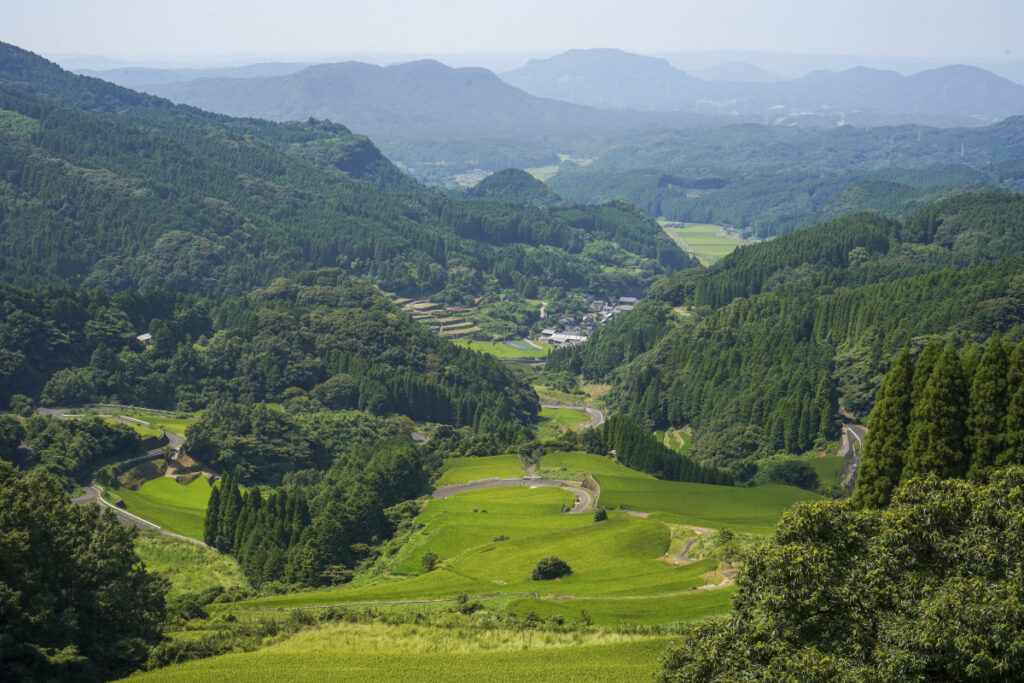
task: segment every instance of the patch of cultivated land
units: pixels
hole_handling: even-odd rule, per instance
[[[840,456],[815,456],[811,455],[801,459],[814,469],[818,476],[819,480],[823,485],[828,486],[839,483],[844,463],[844,458]]]
[[[566,478],[579,479],[581,475],[588,473],[596,476],[603,475],[610,475],[622,477],[634,477],[655,481],[652,476],[626,467],[609,458],[593,454],[582,452],[551,451],[541,459],[539,474],[554,478]]]
[[[135,676],[130,680],[157,681],[265,681],[286,679],[290,681],[481,681],[577,681],[584,682],[647,680],[653,676],[659,657],[672,638],[602,633],[556,633],[548,632],[433,628],[414,625],[332,624],[303,632],[257,652],[224,655],[177,665]]]
[[[499,455],[499,456],[452,458],[448,458],[442,467],[442,475],[436,484],[438,487],[459,484],[463,484],[479,480],[495,478],[509,478],[522,477],[524,474],[519,457],[515,455]]]
[[[512,343],[500,342],[457,340],[453,343],[467,347],[473,350],[503,358],[541,358],[547,355],[552,347],[547,344],[539,344],[525,340],[520,340]],[[541,348],[533,348],[537,345]]]
[[[774,485],[747,488],[655,480],[647,480],[631,477],[601,475],[596,477],[601,486],[601,504],[610,508],[620,506],[627,509],[651,512],[653,517],[668,522],[764,535],[772,533],[783,511],[800,501],[822,499],[816,494],[790,486]]]
[[[573,494],[555,487],[525,487],[481,489],[464,493],[444,499],[432,499],[417,518],[417,522],[425,525],[418,536],[408,544],[409,554],[394,571],[399,574],[423,574],[422,557],[430,551],[442,561],[453,558],[472,548],[494,542],[496,538],[504,536],[510,539],[519,539],[560,529],[580,528],[592,522],[590,516],[562,514],[562,505],[572,505]]]
[[[566,428],[572,425],[580,425],[589,422],[589,415],[582,411],[570,408],[562,407],[558,408],[542,408],[539,417],[537,427],[538,439],[555,438]]]
[[[659,431],[655,432],[655,437],[666,447],[685,455],[690,451],[692,444],[692,436],[683,430],[673,428],[666,431]]]
[[[682,228],[675,224],[664,225],[664,231],[686,250],[696,255],[703,265],[709,265],[729,254],[743,242],[728,234],[724,227],[711,224],[684,223]]]
[[[161,477],[148,481],[135,491],[124,488],[116,489],[114,493],[124,501],[126,510],[169,531],[199,540],[203,539],[203,523],[211,489],[205,477],[201,476],[186,486],[180,484],[172,477]]]
[[[171,415],[143,410],[127,410],[116,414],[119,414],[141,420],[148,423],[154,428],[183,436],[187,427],[196,421],[197,417],[184,417],[180,418]]]

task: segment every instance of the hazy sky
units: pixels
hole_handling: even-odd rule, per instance
[[[1024,57],[1024,0],[699,0],[345,0],[0,0],[0,39],[42,54],[91,54],[118,57],[180,58],[232,54],[446,53],[520,51],[559,52],[569,48],[615,47],[640,53],[717,50],[760,50],[780,52],[906,56]]]

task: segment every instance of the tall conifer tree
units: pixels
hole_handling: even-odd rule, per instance
[[[215,486],[211,489],[211,492],[204,520],[204,541],[211,547],[215,545],[217,535],[220,506],[220,494],[219,487]]]
[[[856,487],[853,497],[856,504],[871,507],[882,507],[888,504],[893,490],[898,486],[904,466],[904,453],[909,442],[908,429],[910,423],[913,370],[908,349],[905,347],[886,376],[879,390],[877,399],[868,421],[869,430],[866,438]]]
[[[903,479],[933,473],[942,478],[965,476],[969,461],[965,446],[968,394],[957,352],[950,343],[942,352],[932,371],[920,399],[914,403],[911,413],[911,422],[909,430],[909,445],[904,464]]]
[[[971,388],[968,417],[968,448],[971,460],[968,476],[976,480],[983,480],[994,465],[999,455],[1004,449],[1007,407],[1009,400],[1007,389],[1008,360],[1005,348],[997,330],[993,335],[978,365]]]
[[[1009,361],[1009,369],[1007,375],[1007,390],[1010,395],[1004,426],[1004,436],[1003,451],[997,459],[997,465],[1002,466],[1012,464],[1024,464],[1024,341],[1021,341],[1014,350]]]
[[[913,372],[912,402],[915,406],[921,399],[934,367],[943,351],[943,344],[939,339],[933,338],[928,342],[915,361]]]

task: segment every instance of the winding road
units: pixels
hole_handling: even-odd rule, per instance
[[[576,410],[586,413],[589,418],[587,425],[591,429],[599,426],[604,423],[605,419],[604,413],[598,409],[587,406],[576,404],[570,404],[554,402],[540,404],[542,408],[550,409],[567,408]]]

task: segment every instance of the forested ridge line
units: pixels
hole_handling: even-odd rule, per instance
[[[1024,331],[1024,196],[980,193],[941,201],[903,222],[866,214],[847,217],[764,243],[742,247],[706,271],[683,271],[658,283],[637,309],[595,333],[582,348],[555,351],[549,359],[549,369],[579,372],[589,379],[614,382],[609,405],[643,420],[650,426],[692,426],[696,432],[696,457],[724,466],[730,464],[742,479],[742,464],[781,450],[799,454],[811,448],[817,440],[837,437],[839,398],[854,415],[866,418],[882,375],[904,344],[917,352],[931,336],[944,336],[960,343],[982,343],[996,327],[1015,342]]]

